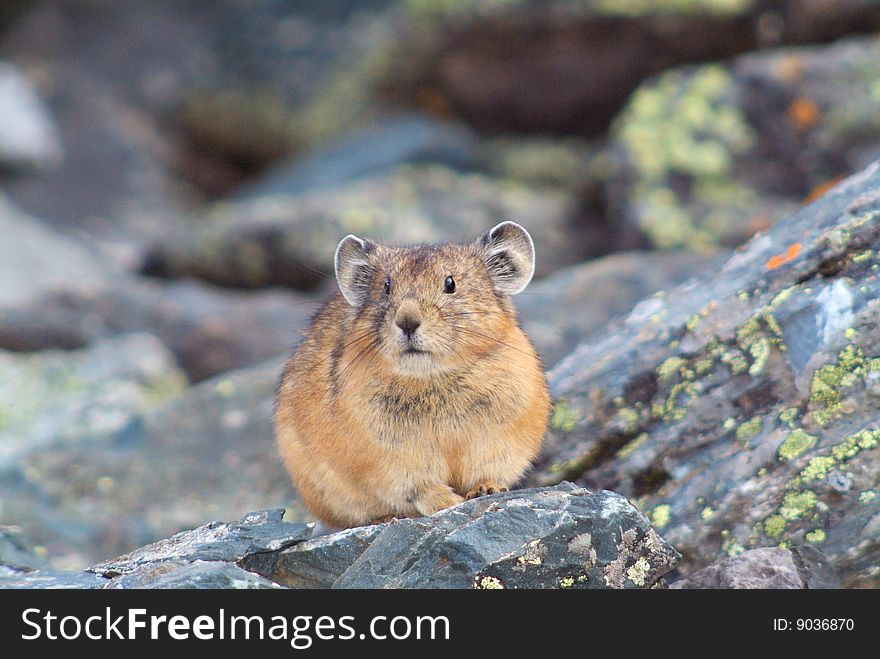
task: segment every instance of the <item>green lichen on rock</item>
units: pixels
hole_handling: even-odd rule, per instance
[[[791,428],[795,428],[794,423],[799,413],[799,409],[795,407],[791,407],[784,410],[779,414],[779,420]]]
[[[678,356],[672,356],[667,359],[657,367],[657,374],[661,381],[666,381],[681,373],[682,369],[686,364],[686,360]]]
[[[763,420],[761,416],[756,416],[741,424],[737,429],[736,434],[737,440],[743,441],[757,434],[761,431],[763,424]]]
[[[775,514],[766,519],[763,526],[764,532],[767,536],[769,538],[776,540],[781,537],[781,536],[785,530],[787,523],[785,518],[779,514]]]
[[[782,505],[779,510],[779,513],[785,520],[792,521],[804,518],[815,509],[817,502],[817,498],[816,493],[810,490],[797,491],[790,492],[785,495]]]
[[[551,428],[566,432],[570,432],[575,429],[579,418],[578,412],[566,400],[557,400],[554,404],[550,422]]]
[[[690,188],[693,196],[717,202],[726,201],[725,208],[741,208],[745,216],[755,194],[732,179],[734,157],[746,153],[754,142],[754,135],[745,118],[726,98],[732,86],[731,75],[721,66],[709,65],[690,75],[677,71],[667,72],[654,83],[643,86],[636,91],[618,121],[616,132],[635,170],[637,179],[630,192],[631,203],[638,211],[642,228],[660,248],[683,246],[704,250],[718,243],[718,233],[732,219],[720,211],[710,212],[697,222],[669,183],[670,175],[685,176],[692,182]]]
[[[669,523],[670,519],[671,506],[668,504],[660,504],[654,508],[651,515],[651,519],[653,524],[656,529],[661,530]]]
[[[498,578],[491,576],[485,576],[479,577],[475,580],[474,588],[478,589],[504,589],[505,587],[503,583]]]
[[[799,473],[798,477],[801,482],[806,482],[822,480],[838,465],[838,461],[834,458],[829,456],[818,456],[810,460],[805,468]]]
[[[836,363],[823,365],[813,373],[810,388],[810,401],[811,405],[810,418],[818,425],[824,427],[843,412],[843,392],[864,378],[871,371],[878,369],[877,359],[866,359],[862,350],[855,345],[848,345],[838,355]]]
[[[858,455],[861,451],[876,448],[880,442],[880,430],[876,429],[865,428],[851,436],[847,438],[842,442],[832,447],[831,452],[832,457],[840,462],[851,459]]]
[[[630,16],[634,17],[664,13],[701,14],[728,16],[740,15],[745,13],[753,7],[754,0],[596,0],[595,5],[597,11],[611,15]]]
[[[869,503],[876,498],[877,494],[874,490],[867,490],[859,493],[859,502],[865,504]]]
[[[645,585],[647,577],[651,569],[651,565],[643,555],[637,559],[635,563],[627,569],[627,577],[637,586],[642,587]]]
[[[797,458],[816,445],[818,438],[805,432],[803,429],[793,429],[779,447],[777,451],[779,458],[784,461],[789,462]]]
[[[818,544],[823,542],[827,539],[827,535],[825,529],[815,529],[811,531],[806,533],[804,537],[806,541],[814,544]]]

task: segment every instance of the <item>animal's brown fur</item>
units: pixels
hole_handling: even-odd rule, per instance
[[[497,263],[487,259],[486,235],[474,244],[392,248],[366,242],[363,257],[370,266],[358,275],[363,296],[355,307],[340,292],[318,313],[297,352],[286,362],[276,408],[276,436],[282,457],[303,501],[317,517],[338,528],[358,525],[382,518],[426,515],[487,492],[503,490],[517,481],[537,455],[548,419],[550,405],[545,375],[532,345],[518,325],[515,310],[507,294],[499,291]],[[420,323],[410,340],[398,325],[402,320]],[[446,294],[443,284],[450,275],[455,281],[455,292]],[[390,280],[390,293],[385,292],[385,281]]]

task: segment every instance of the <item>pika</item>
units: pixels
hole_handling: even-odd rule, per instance
[[[285,365],[276,401],[275,432],[281,456],[305,505],[322,521],[336,527],[352,527],[384,519],[429,515],[469,498],[505,490],[520,478],[538,453],[548,421],[550,402],[544,369],[529,339],[519,326],[510,296],[523,290],[534,274],[535,254],[532,238],[521,225],[503,221],[472,243],[389,247],[348,234],[335,252],[335,270],[339,291],[315,317],[300,346]]]

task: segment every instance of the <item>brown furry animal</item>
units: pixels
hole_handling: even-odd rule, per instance
[[[470,245],[447,244],[392,248],[348,235],[338,245],[334,262],[340,292],[317,314],[300,347],[286,364],[277,399],[276,438],[284,461],[306,506],[321,520],[336,527],[356,526],[383,518],[428,515],[472,497],[504,490],[517,481],[537,455],[547,424],[550,404],[544,371],[531,343],[520,328],[509,296],[524,289],[534,273],[534,246],[527,231],[513,222],[502,222]]]

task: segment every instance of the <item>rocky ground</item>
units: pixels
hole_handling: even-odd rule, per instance
[[[423,2],[390,0],[289,3],[273,0],[170,2],[21,0],[0,8],[0,587],[792,587],[880,587],[880,328],[880,172],[880,3],[596,0]],[[536,239],[537,277],[514,301],[548,371],[555,405],[542,456],[521,486],[535,488],[468,502],[436,516],[317,536],[276,456],[270,421],[279,370],[314,312],[333,291],[332,256],[337,240],[350,231],[390,242],[469,240],[502,219],[523,223]]]

